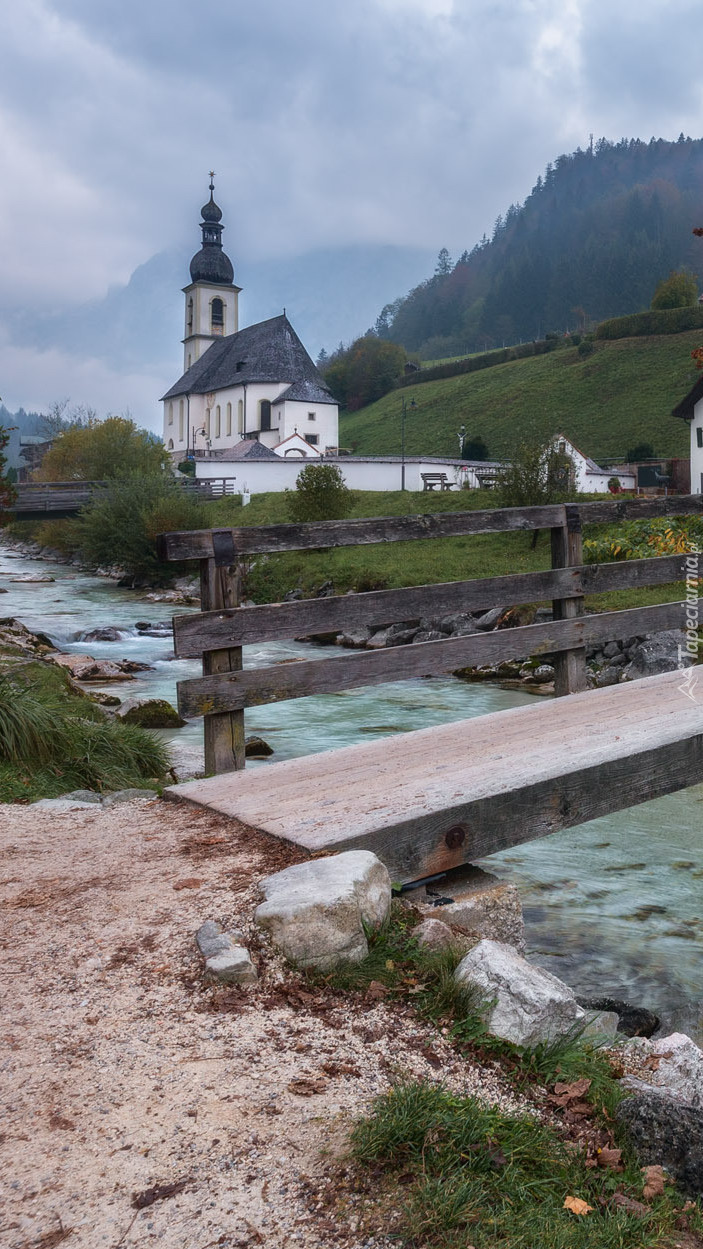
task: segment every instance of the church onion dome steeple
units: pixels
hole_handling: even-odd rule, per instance
[[[234,281],[234,271],[231,261],[222,248],[221,234],[224,227],[220,224],[222,215],[221,210],[214,200],[214,175],[211,170],[210,179],[210,199],[201,210],[202,247],[192,259],[190,265],[190,274],[192,282],[205,282],[218,285],[232,285]]]

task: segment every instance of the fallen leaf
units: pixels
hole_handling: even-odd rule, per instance
[[[558,1096],[563,1097],[568,1101],[582,1098],[591,1086],[592,1081],[588,1078],[584,1078],[577,1081],[569,1083],[563,1083],[557,1082],[554,1086],[554,1091]]]
[[[615,1148],[604,1147],[598,1150],[597,1157],[597,1165],[601,1167],[609,1167],[615,1170],[620,1171],[624,1170],[621,1164],[622,1156],[622,1150]]]
[[[592,1212],[593,1207],[589,1206],[585,1201],[579,1198],[571,1196],[566,1196],[562,1207],[576,1214],[581,1216]]]
[[[388,995],[389,991],[387,987],[380,982],[376,981],[371,981],[367,989],[365,995],[365,999],[372,1001],[379,1001],[384,999]]]
[[[291,1092],[301,1096],[310,1096],[321,1093],[327,1088],[327,1081],[321,1077],[302,1077],[291,1080],[288,1084],[287,1088]]]
[[[332,1061],[321,1064],[322,1069],[328,1076],[347,1075],[359,1076],[361,1074],[359,1068],[352,1063],[335,1061]]]
[[[155,1185],[140,1193],[134,1193],[131,1202],[133,1208],[139,1210],[152,1205],[157,1201],[177,1195],[185,1189],[187,1180],[183,1180],[168,1184]]]
[[[621,1193],[615,1193],[612,1199],[612,1203],[619,1208],[641,1217],[650,1216],[650,1211],[644,1204]]]
[[[48,1123],[49,1127],[54,1130],[75,1130],[75,1123],[57,1112],[53,1112],[50,1116]]]
[[[196,889],[200,888],[203,882],[200,879],[192,877],[194,878],[188,878],[175,882],[172,887],[174,891],[179,891],[185,889]]]
[[[645,1183],[643,1194],[645,1201],[649,1201],[658,1196],[662,1195],[664,1191],[664,1185],[665,1179],[663,1169],[660,1165],[652,1165],[641,1169],[645,1179]]]

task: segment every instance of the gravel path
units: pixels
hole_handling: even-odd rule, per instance
[[[342,1208],[323,1200],[331,1162],[343,1155],[351,1119],[401,1075],[425,1076],[511,1107],[517,1105],[497,1070],[473,1068],[460,1061],[436,1032],[417,1023],[411,1012],[376,1000],[351,1001],[313,990],[291,976],[251,930],[257,879],[296,860],[299,853],[238,824],[183,805],[152,801],[60,815],[14,806],[0,806],[0,893],[4,911],[0,963],[3,982],[0,1138],[0,1243],[8,1249],[51,1249],[65,1241],[69,1249],[126,1249],[157,1244],[165,1249],[239,1247],[381,1246],[357,1234],[353,1195]],[[206,984],[193,938],[199,924],[209,918],[244,929],[261,973],[258,986],[224,989]]]

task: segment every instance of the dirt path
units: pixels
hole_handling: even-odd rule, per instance
[[[343,1152],[351,1119],[400,1074],[424,1075],[512,1104],[498,1073],[466,1067],[438,1037],[405,1013],[373,1001],[346,1006],[344,1001],[304,990],[250,930],[258,878],[295,860],[294,851],[229,821],[177,804],[152,801],[60,815],[0,805],[0,893],[4,911],[0,963],[3,984],[0,1143],[0,1243],[10,1249],[49,1249],[65,1242],[69,1249],[118,1249],[155,1244],[171,1249],[249,1246],[378,1246],[383,1242],[356,1236],[353,1199],[331,1215],[324,1199],[327,1166]],[[206,985],[193,937],[198,925],[210,917],[247,931],[262,976],[257,987],[224,989]]]

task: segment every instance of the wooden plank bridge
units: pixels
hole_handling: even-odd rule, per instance
[[[204,676],[179,683],[179,711],[205,717],[206,773],[214,775],[167,789],[167,797],[199,803],[317,853],[364,847],[377,851],[396,880],[418,879],[535,838],[703,781],[703,667],[687,680],[681,671],[587,692],[585,645],[686,626],[686,605],[679,600],[615,612],[584,614],[584,595],[635,586],[664,585],[684,580],[690,571],[685,554],[596,565],[583,565],[581,524],[703,512],[701,495],[642,501],[610,501],[424,516],[165,534],[159,541],[163,559],[200,559],[202,613],[174,619],[176,656],[202,656]],[[553,658],[556,695],[574,695],[404,735],[244,771],[244,714],[246,707],[413,677],[434,676],[461,668],[539,654]],[[254,607],[239,607],[239,561],[253,553],[550,528],[552,570],[517,575]],[[490,632],[256,669],[242,668],[242,645],[311,634],[489,608],[499,603],[521,604],[552,600],[553,621]]]
[[[10,507],[3,509],[15,514],[18,519],[34,520],[48,517],[59,519],[75,515],[98,495],[108,489],[111,483],[106,481],[75,481],[21,483],[15,487],[16,496]],[[207,500],[238,492],[233,478],[214,478],[205,480],[185,479],[179,482],[179,489]]]

